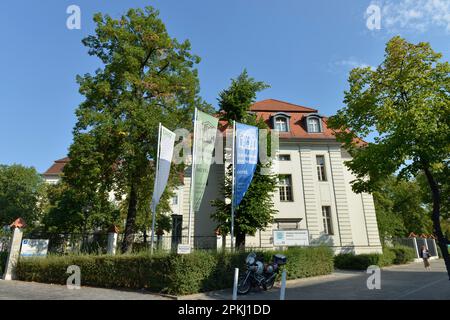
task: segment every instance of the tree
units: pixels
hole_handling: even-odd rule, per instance
[[[24,219],[30,227],[38,223],[41,217],[41,211],[38,204],[42,194],[43,180],[34,168],[15,164],[10,166],[4,165],[0,165],[0,226],[8,225],[16,219],[20,217]]]
[[[71,186],[104,196],[113,189],[119,201],[126,194],[127,212],[124,240],[122,244],[122,252],[131,251],[135,231],[137,214],[142,193],[151,189],[152,185],[140,183],[155,173],[149,159],[156,159],[157,149],[158,122],[161,122],[170,129],[192,127],[191,116],[195,107],[205,109],[209,107],[198,98],[199,86],[197,72],[194,66],[200,61],[199,57],[191,54],[189,41],[180,42],[170,37],[157,11],[150,7],[144,9],[131,9],[119,19],[114,19],[107,15],[97,14],[93,17],[96,24],[96,34],[89,36],[82,41],[89,50],[89,54],[98,57],[105,66],[94,73],[77,77],[81,93],[85,98],[76,111],[77,121],[74,131],[74,141],[69,151],[70,163],[66,166],[65,175],[66,182]]]
[[[100,197],[90,198],[92,195],[71,187],[62,181],[54,185],[47,185],[45,193],[46,197],[44,213],[42,220],[42,225],[40,229],[44,232],[55,233],[85,233],[89,230],[98,229],[107,230],[111,225],[115,225],[119,223],[119,209],[111,202],[106,199],[100,199]],[[91,204],[88,200],[92,200]]]
[[[393,237],[403,237],[408,236],[412,231],[416,234],[429,233],[432,231],[432,225],[431,216],[424,206],[422,199],[422,192],[421,185],[414,179],[407,181],[399,180],[394,176],[390,176],[380,182],[380,184],[373,193],[380,236],[382,242]]]
[[[273,221],[273,215],[277,212],[273,207],[272,193],[275,191],[277,180],[275,175],[265,175],[261,173],[261,169],[270,167],[272,164],[264,164],[258,163],[253,179],[241,203],[235,210],[235,236],[236,242],[235,247],[242,249],[245,247],[245,239],[246,235],[254,235],[259,228],[263,230]],[[257,92],[269,87],[262,82],[258,82],[249,76],[245,69],[237,78],[232,80],[230,88],[221,92],[219,96],[220,113],[230,124],[232,120],[251,125],[257,126],[261,129],[267,129],[267,125],[260,119],[256,119],[255,115],[249,113],[251,105],[255,102]],[[231,204],[222,199],[212,200],[212,204],[217,210],[212,214],[212,218],[219,223],[218,228],[223,236],[231,232]],[[227,173],[222,190],[225,198],[231,199],[232,187],[232,167],[227,168]],[[268,150],[270,147],[270,143],[268,143]]]
[[[345,164],[356,174],[356,179],[353,183],[353,189],[358,192],[375,190],[376,182],[399,170],[399,178],[404,179],[416,175],[421,171],[425,175],[433,201],[433,211],[432,215],[434,234],[437,236],[450,279],[450,260],[447,248],[448,240],[443,235],[440,222],[440,210],[442,186],[436,178],[436,173],[449,167],[450,146],[450,63],[441,61],[442,55],[433,51],[428,43],[411,44],[400,37],[394,37],[387,44],[384,62],[374,71],[370,67],[352,69],[349,78],[350,89],[345,92],[345,107],[329,120],[328,125],[336,131],[336,136],[352,154],[353,159]],[[363,139],[375,132],[374,142],[358,147],[357,136]]]

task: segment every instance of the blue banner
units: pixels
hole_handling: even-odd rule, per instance
[[[234,207],[237,207],[241,202],[251,183],[258,161],[258,128],[240,123],[236,123],[235,144],[234,175]]]

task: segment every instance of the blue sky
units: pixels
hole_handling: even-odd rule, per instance
[[[0,2],[0,29],[1,39],[0,62],[2,74],[0,81],[0,164],[18,163],[35,167],[40,172],[45,171],[54,160],[65,156],[72,139],[72,129],[75,123],[74,111],[83,98],[79,95],[75,75],[91,72],[101,66],[96,58],[89,56],[80,39],[94,32],[92,17],[95,12],[103,12],[117,17],[129,8],[150,5],[158,8],[170,34],[180,40],[189,39],[194,53],[203,59],[198,66],[202,97],[214,105],[219,91],[227,87],[231,79],[247,68],[251,76],[270,84],[271,88],[259,94],[258,99],[274,98],[317,108],[325,115],[333,115],[342,105],[343,92],[347,87],[346,79],[351,68],[362,65],[376,66],[382,61],[385,43],[397,33],[413,42],[428,41],[436,51],[442,52],[446,61],[450,60],[450,0],[345,0],[341,1],[321,0],[308,1],[302,0],[166,0],[152,1],[84,0],[8,1]],[[366,25],[366,10],[372,3],[381,9],[381,30],[369,30]],[[66,27],[67,7],[74,4],[81,8],[81,30],[70,30]]]

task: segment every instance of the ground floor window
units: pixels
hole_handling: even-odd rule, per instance
[[[330,235],[334,235],[333,230],[331,214],[331,210],[330,206],[322,206],[322,213],[323,219],[324,233]]]

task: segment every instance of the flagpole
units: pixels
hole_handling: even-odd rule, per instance
[[[188,245],[191,245],[191,227],[192,222],[193,200],[193,189],[195,176],[194,163],[195,158],[196,142],[196,132],[197,122],[196,124],[197,118],[197,108],[195,108],[194,115],[194,126],[193,143],[192,156],[191,167],[191,171],[190,192],[190,196],[188,226]]]
[[[157,156],[156,161],[157,159],[157,164],[155,173],[155,188],[157,185],[157,180],[159,169],[160,146],[161,138],[161,134],[162,126],[160,122],[159,124],[158,139]],[[151,236],[150,251],[152,255],[153,253],[154,233],[156,216],[156,204],[155,207],[152,206],[152,225]]]
[[[235,151],[236,123],[237,122],[233,121],[233,126],[232,147],[232,187],[231,208],[231,250],[233,253],[234,245],[234,206],[235,176]]]

